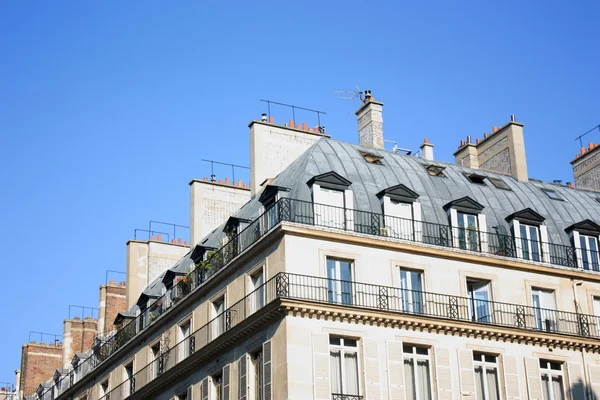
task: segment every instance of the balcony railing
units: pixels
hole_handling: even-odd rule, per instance
[[[166,312],[213,276],[267,233],[280,222],[284,221],[353,232],[444,247],[471,251],[498,256],[544,262],[574,268],[578,267],[575,247],[534,241],[518,242],[512,236],[414,220],[388,216],[382,214],[338,207],[286,198],[282,198],[240,232],[232,237],[225,245],[209,256],[205,263],[209,268],[197,267],[166,294],[151,304],[141,314],[125,323],[109,339],[100,341],[94,348],[92,355],[78,366],[79,371],[71,371],[82,378],[126,344],[141,331],[145,329]],[[70,377],[66,376],[58,384],[62,393],[72,386]],[[581,264],[598,272],[598,262],[588,261]],[[598,252],[590,252],[592,260],[598,260]]]
[[[363,400],[363,396],[359,395],[338,394],[332,394],[332,400]]]
[[[132,378],[121,383],[100,400],[123,400],[200,350],[225,333],[236,327],[249,317],[277,299],[291,299],[405,314],[418,315],[480,324],[515,328],[532,331],[556,333],[584,337],[600,338],[600,318],[590,315],[534,307],[516,304],[478,300],[470,298],[430,292],[406,290],[394,287],[286,273],[279,273],[267,282],[171,348],[165,348],[156,359],[135,373]],[[363,399],[359,395],[332,394],[332,399]]]

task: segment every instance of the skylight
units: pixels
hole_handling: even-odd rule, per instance
[[[361,155],[362,155],[366,162],[377,165],[382,165],[381,159],[382,161],[383,157],[377,154],[371,153],[364,151],[359,151]]]
[[[555,190],[549,189],[542,189],[550,199],[557,200],[564,200],[560,196]]]
[[[472,183],[486,186],[485,180],[486,176],[470,173],[464,173],[465,177]]]
[[[488,180],[497,188],[505,190],[512,190],[507,184],[506,182],[499,178],[487,177]]]
[[[436,176],[445,177],[445,174],[444,176],[443,172],[445,169],[445,167],[437,165],[432,164],[425,167],[428,173],[432,176]]]

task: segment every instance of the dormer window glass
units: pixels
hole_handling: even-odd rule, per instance
[[[600,225],[591,220],[587,219],[569,226],[565,231],[571,236],[575,250],[577,261],[577,266],[582,269],[587,270],[600,272],[600,261],[599,252],[600,248],[599,244],[600,230]]]
[[[312,189],[314,220],[314,225],[346,230],[354,230],[353,198],[352,191],[348,189],[352,183],[340,175],[332,171],[327,173],[316,176],[311,179],[307,183]]]
[[[562,201],[563,199],[555,190],[549,189],[542,189],[542,190],[550,199],[554,200],[558,200]]]
[[[415,236],[421,232],[421,211],[420,204],[417,200],[419,195],[403,184],[399,184],[380,191],[377,195],[381,202],[385,226],[381,228],[381,232],[375,232],[375,234],[406,240],[421,240]],[[367,225],[371,226],[371,221],[365,221]]]
[[[537,261],[541,261],[540,252],[541,254],[539,229],[537,226],[528,225],[524,224],[520,224],[520,233],[522,253],[522,258],[526,260]]]
[[[452,240],[453,246],[465,250],[487,252],[488,248],[487,232],[485,215],[482,212],[485,207],[469,197],[464,197],[447,203],[444,207],[448,214],[452,229]]]
[[[545,218],[532,209],[528,208],[514,213],[507,217],[506,220],[513,225],[513,232],[515,239],[516,250],[518,257],[526,260],[538,262],[549,262],[550,246],[549,248],[547,227],[543,223]]]
[[[473,251],[479,251],[478,230],[478,226],[477,215],[473,214],[470,214],[458,211],[457,213],[458,229],[458,243],[460,248]]]
[[[581,257],[581,261],[583,269],[588,270],[596,271],[600,271],[599,263],[598,244],[598,237],[580,234],[579,236],[580,240]]]
[[[497,188],[505,190],[511,190],[511,189],[506,182],[499,178],[487,177],[488,181],[489,181]]]

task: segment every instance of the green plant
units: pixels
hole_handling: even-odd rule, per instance
[[[208,251],[206,255],[205,259],[195,263],[196,268],[201,272],[207,272],[213,269],[217,263],[221,260],[221,254],[216,251]]]

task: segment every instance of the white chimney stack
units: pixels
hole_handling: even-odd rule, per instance
[[[371,94],[371,90],[365,90],[365,96],[364,103],[356,113],[358,121],[359,141],[359,145],[376,149],[384,149],[383,124],[382,111],[383,103],[375,101]]]
[[[434,160],[434,156],[433,149],[434,145],[429,143],[428,139],[426,138],[425,137],[424,142],[420,147],[421,151],[421,156],[423,159],[432,161]]]

